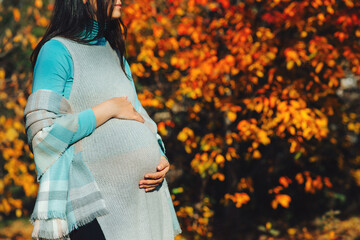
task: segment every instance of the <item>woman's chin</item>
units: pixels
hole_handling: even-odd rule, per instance
[[[112,18],[115,19],[122,17],[121,16],[121,12],[119,11],[120,12],[115,12],[112,14]]]

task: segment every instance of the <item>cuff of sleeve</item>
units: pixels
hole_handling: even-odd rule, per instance
[[[79,113],[79,120],[82,124],[83,123],[87,122],[87,126],[86,135],[88,135],[93,132],[96,128],[96,118],[94,113],[92,109],[90,108],[87,109]]]
[[[156,135],[158,142],[159,145],[161,150],[165,153],[166,152],[164,144],[160,135],[157,133]]]

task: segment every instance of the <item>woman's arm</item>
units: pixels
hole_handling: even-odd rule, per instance
[[[63,96],[68,99],[70,94],[74,75],[72,58],[66,47],[61,42],[54,39],[55,40],[50,40],[43,45],[40,51],[34,68],[32,93],[40,89],[46,89],[51,90]],[[91,108],[86,109],[78,114],[78,128],[69,144],[69,145],[89,135],[99,126],[112,117],[113,113],[110,102],[106,101]]]

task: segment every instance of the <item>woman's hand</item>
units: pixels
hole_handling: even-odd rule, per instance
[[[135,120],[139,121],[143,123],[145,122],[144,118],[140,115],[133,106],[130,101],[127,100],[127,96],[124,96],[120,97],[114,97],[110,99],[109,100],[112,105],[113,113],[112,117],[123,119]]]
[[[141,115],[135,109],[132,105],[130,101],[127,100],[127,96],[124,96],[120,97],[114,97],[99,104],[93,107],[92,108],[93,111],[96,118],[96,127],[100,126],[101,125],[108,120],[114,117],[117,118],[135,120],[139,121],[143,123],[145,122],[145,121]]]
[[[162,182],[165,177],[166,173],[169,171],[170,165],[166,157],[162,156],[159,164],[157,167],[157,172],[153,173],[149,173],[145,174],[145,178],[140,180],[139,182],[139,186],[140,188],[144,188],[146,192],[150,191],[154,189]]]

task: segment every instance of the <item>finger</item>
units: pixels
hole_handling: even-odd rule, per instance
[[[161,172],[150,173],[146,174],[144,178],[147,179],[158,179],[165,175],[166,172],[160,171]]]
[[[145,186],[145,187],[149,185],[156,184],[158,184],[162,182],[164,178],[158,178],[160,179],[152,180],[142,180],[139,184],[139,186]]]
[[[157,187],[160,183],[156,184],[150,184],[142,187],[145,189],[153,187]]]
[[[138,187],[141,189],[143,189],[141,188],[145,189],[153,187],[156,187],[160,185],[162,183],[157,183],[157,184],[143,185]]]
[[[144,118],[142,117],[140,113],[137,112],[137,117],[138,121],[139,121],[143,123],[145,122]]]
[[[142,117],[136,110],[133,106],[132,108],[133,112],[132,119],[140,122],[144,123],[145,121]]]
[[[139,186],[145,186],[154,184],[158,184],[162,182],[163,178],[158,178],[160,179],[150,180],[141,180],[139,184]]]
[[[166,156],[161,155],[161,161],[166,162],[164,163],[168,166],[170,166],[169,160],[165,157]]]
[[[154,187],[149,188],[145,189],[146,192],[148,192],[156,188]]]
[[[158,165],[157,170],[157,171],[161,172],[166,173],[168,172],[170,168],[169,165],[164,166],[162,165]]]
[[[170,166],[169,162],[168,161],[165,157],[162,156],[161,159],[160,163],[158,164],[157,169],[158,170],[160,171],[165,169],[165,168]]]
[[[166,167],[166,165],[162,163],[161,163],[157,166],[157,170],[161,171],[162,170]]]
[[[157,166],[156,169],[159,171],[165,170],[163,169],[167,167],[167,164],[164,163],[164,161],[161,161]]]

